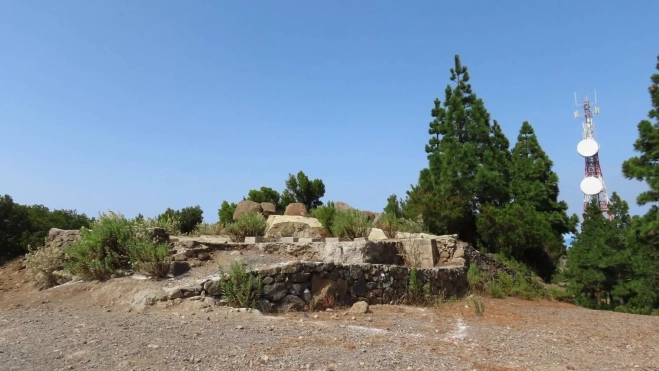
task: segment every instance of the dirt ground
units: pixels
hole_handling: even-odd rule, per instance
[[[250,251],[236,252],[224,251],[213,254],[214,261],[193,269],[188,276],[174,280],[156,281],[121,278],[108,281],[71,284],[39,292],[25,282],[20,262],[10,262],[0,268],[0,370],[368,370],[659,370],[659,318],[589,310],[563,303],[539,301],[484,299],[485,311],[482,317],[476,316],[470,299],[433,308],[380,305],[371,307],[368,314],[351,314],[345,309],[316,313],[292,313],[277,316],[238,312],[225,307],[202,308],[199,301],[186,300],[175,305],[170,302],[149,306],[140,305],[145,297],[162,291],[162,287],[216,273],[218,264],[227,265],[238,256],[255,266],[290,260],[284,256],[266,256]]]

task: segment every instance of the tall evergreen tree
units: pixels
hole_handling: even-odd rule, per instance
[[[616,258],[616,245],[619,241],[614,223],[605,218],[597,202],[593,201],[588,205],[584,214],[580,232],[576,233],[576,236],[568,255],[567,266],[567,275],[569,279],[568,289],[576,296],[577,303],[590,307],[598,307],[602,304],[603,294],[611,289],[610,269]]]
[[[476,220],[479,208],[483,205],[495,202],[500,203],[507,198],[507,185],[500,172],[507,156],[506,140],[499,126],[490,127],[490,116],[483,103],[472,91],[467,67],[462,65],[460,58],[456,54],[450,78],[456,85],[447,87],[443,104],[436,98],[431,114],[434,119],[430,124],[429,133],[431,137],[425,149],[428,154],[429,166],[421,172],[418,185],[408,192],[410,209],[415,207],[420,210],[427,228],[434,233],[456,233],[465,241],[475,242],[477,238],[476,227]]]
[[[622,167],[624,176],[629,179],[644,180],[650,189],[638,195],[637,200],[638,205],[652,204],[651,208],[643,217],[635,218],[632,224],[632,230],[633,260],[632,267],[634,278],[630,285],[636,294],[632,300],[632,305],[639,307],[659,307],[659,164],[659,73],[655,73],[651,77],[650,93],[652,108],[649,112],[647,120],[642,120],[638,125],[639,138],[634,142],[634,149],[641,154],[631,158],[624,162]],[[659,70],[659,57],[657,57],[656,69]]]
[[[566,202],[558,200],[559,192],[558,184],[559,180],[557,174],[552,170],[553,164],[540,145],[532,127],[528,122],[523,122],[517,141],[512,151],[511,158],[511,183],[510,190],[513,201],[531,207],[544,216],[550,224],[556,240],[550,246],[549,254],[554,260],[566,252],[563,242],[563,234],[576,232],[579,217],[575,214],[570,217],[567,213],[568,206]]]

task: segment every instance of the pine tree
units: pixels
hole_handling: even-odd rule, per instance
[[[517,141],[512,151],[511,158],[511,175],[510,192],[513,201],[532,208],[543,215],[550,224],[554,235],[554,240],[546,246],[547,253],[555,260],[565,253],[565,249],[562,235],[575,232],[578,219],[577,215],[568,216],[567,212],[568,206],[566,202],[558,200],[559,191],[557,174],[552,170],[553,164],[540,145],[532,127],[528,122],[523,122]]]
[[[629,206],[627,202],[621,199],[617,193],[613,192],[608,205],[608,212],[613,218],[611,222],[613,231],[611,247],[615,250],[615,254],[608,263],[610,271],[606,274],[609,278],[608,286],[612,300],[616,301],[620,305],[625,305],[633,295],[633,285],[628,284],[633,281],[633,272],[631,262],[634,258],[628,237],[630,233],[632,223],[632,219],[629,214]]]
[[[608,275],[616,256],[616,251],[617,235],[615,226],[612,222],[605,218],[597,202],[593,201],[588,205],[584,214],[580,232],[576,236],[568,255],[567,266],[568,287],[569,291],[575,295],[577,303],[589,307],[599,307],[602,303],[603,293],[607,291],[612,278]]]
[[[638,307],[659,308],[659,204],[659,150],[659,72],[651,76],[651,85],[648,89],[651,97],[651,103],[653,108],[649,111],[647,120],[642,120],[638,125],[639,138],[634,142],[634,149],[641,154],[631,158],[624,162],[622,167],[624,176],[629,179],[645,181],[650,190],[641,193],[637,198],[638,205],[653,204],[648,212],[642,217],[637,218],[632,222],[630,243],[633,247],[633,255],[632,268],[634,279],[628,283],[629,289],[635,292],[635,296],[630,299],[631,305]],[[657,57],[656,69],[659,70],[659,57]]]
[[[473,242],[477,241],[476,220],[479,208],[484,204],[495,203],[502,204],[507,197],[506,175],[502,179],[501,170],[505,173],[507,144],[507,140],[498,126],[490,127],[490,116],[481,100],[472,91],[467,67],[462,65],[460,58],[456,54],[450,78],[456,85],[447,87],[443,104],[436,98],[431,115],[435,118],[430,124],[429,133],[431,137],[425,149],[428,154],[429,166],[420,173],[418,185],[408,192],[409,207],[420,209],[427,228],[434,233],[457,233],[462,240]]]

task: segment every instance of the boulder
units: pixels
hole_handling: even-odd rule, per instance
[[[363,314],[367,313],[369,309],[369,304],[364,301],[360,301],[355,303],[354,303],[349,312],[355,314]]]
[[[354,208],[346,203],[339,201],[338,201],[334,203],[334,207],[336,210],[343,211],[350,210],[354,209]]]
[[[76,241],[80,238],[81,234],[79,230],[64,230],[56,228],[51,228],[46,239],[45,244],[46,247],[53,247],[63,251],[65,247],[66,247]]]
[[[322,310],[334,307],[336,300],[337,288],[337,284],[336,282],[326,278],[321,278],[319,274],[314,274],[312,278],[311,291],[311,297],[310,310]]]
[[[287,206],[285,210],[284,215],[289,216],[302,216],[306,217],[308,214],[307,209],[305,205],[301,203],[292,203]]]
[[[306,307],[306,302],[302,299],[297,296],[293,295],[285,295],[278,303],[278,312],[284,313],[294,311],[303,311]]]
[[[376,215],[374,212],[368,211],[362,211],[363,214],[372,222],[374,222],[375,221]]]
[[[262,213],[263,210],[261,204],[248,200],[243,200],[238,203],[236,207],[235,211],[233,215],[233,219],[234,221],[244,214],[248,212]]]
[[[382,229],[376,228],[372,228],[370,233],[367,240],[374,241],[384,240],[388,239]]]
[[[274,203],[266,202],[262,202],[260,205],[262,209],[262,212],[263,216],[267,218],[268,216],[277,214],[276,213],[276,206]]]
[[[314,218],[301,216],[275,215],[270,215],[267,220],[267,226],[263,237],[279,237],[283,234],[288,235],[284,237],[312,238],[320,238],[324,237],[326,232],[318,220]]]

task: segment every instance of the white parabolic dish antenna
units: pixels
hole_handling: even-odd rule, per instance
[[[599,148],[599,144],[595,140],[591,138],[587,138],[579,142],[577,146],[577,151],[581,156],[585,157],[589,157],[593,156],[598,153]]]
[[[587,177],[581,181],[580,187],[583,193],[587,195],[593,195],[597,194],[602,191],[603,187],[602,182],[598,178],[594,177]]]

